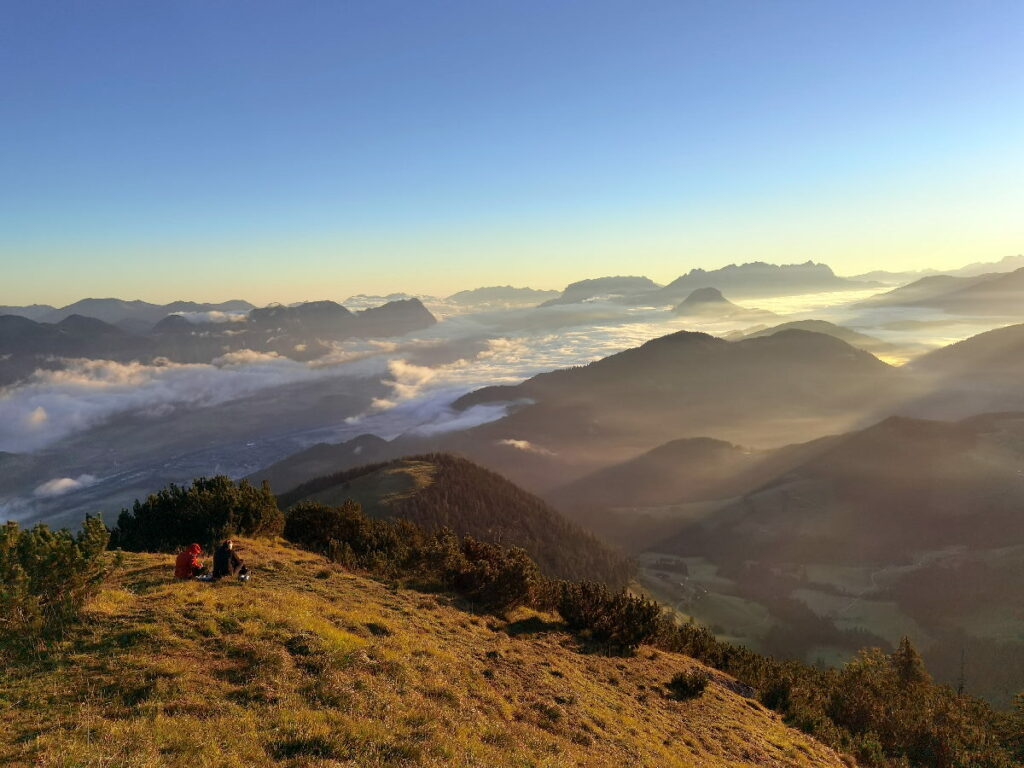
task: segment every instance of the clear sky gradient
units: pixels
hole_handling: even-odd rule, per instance
[[[845,275],[878,268],[947,267],[1024,252],[1024,4],[1020,0],[853,2],[844,0],[584,1],[344,2],[34,0],[4,3],[0,35],[0,303],[65,303],[89,295],[148,299],[291,301],[397,291],[443,294],[488,283],[560,287],[572,280],[609,274],[644,274],[664,282],[691,268],[746,261],[825,261]]]

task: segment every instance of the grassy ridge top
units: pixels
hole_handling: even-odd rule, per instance
[[[414,498],[418,492],[425,490],[433,483],[438,467],[433,462],[411,459],[400,459],[372,472],[356,475],[351,480],[327,487],[304,498],[329,505],[339,505],[350,499],[360,504],[364,513],[371,517],[390,517],[395,505]]]
[[[89,606],[85,620],[54,653],[29,663],[5,664],[0,676],[0,764],[29,766],[342,766],[744,766],[842,766],[837,755],[806,736],[786,727],[774,713],[732,691],[730,678],[710,669],[708,689],[697,699],[677,702],[666,695],[665,684],[677,673],[701,666],[687,657],[644,648],[633,658],[610,658],[580,652],[577,642],[550,617],[523,610],[503,619],[466,612],[451,597],[400,589],[349,573],[319,556],[283,545],[243,541],[243,555],[256,574],[251,584],[173,582],[167,555],[125,554],[111,581]]]
[[[338,506],[349,498],[359,503],[366,516],[377,518],[407,519],[431,532],[445,527],[483,541],[524,548],[547,576],[577,580],[591,579],[616,587],[624,586],[631,574],[631,566],[624,558],[539,498],[500,475],[459,456],[436,453],[402,458],[383,463],[362,466],[313,479],[277,497],[282,510],[306,500]]]

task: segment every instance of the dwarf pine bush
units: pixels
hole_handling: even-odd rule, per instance
[[[503,611],[532,603],[535,589],[541,580],[540,570],[523,548],[513,547],[507,548],[465,537],[457,551],[457,556],[449,558],[442,576],[445,585],[465,595],[482,606],[494,611]]]
[[[665,685],[673,699],[680,700],[686,700],[699,697],[704,691],[709,681],[707,673],[702,670],[696,669],[686,672],[679,672]]]
[[[86,600],[98,590],[106,574],[103,555],[109,541],[109,533],[99,517],[87,517],[80,531],[76,535],[67,530],[53,531],[45,525],[38,525],[31,529],[22,529],[12,521],[0,528],[0,637],[6,642],[29,642],[43,635],[60,633],[66,625],[77,618]]]
[[[112,545],[130,551],[173,551],[194,542],[209,545],[234,535],[269,537],[280,535],[284,526],[284,517],[278,508],[276,500],[267,483],[258,489],[245,480],[235,483],[225,475],[211,478],[198,478],[188,487],[171,484],[140,502],[136,500],[131,510],[122,510],[112,536]]]
[[[558,582],[555,606],[570,628],[588,631],[593,639],[623,650],[631,650],[655,637],[661,625],[662,609],[656,602],[631,594],[626,591],[612,592],[602,584],[594,582]]]

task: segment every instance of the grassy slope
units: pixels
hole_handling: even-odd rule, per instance
[[[433,482],[436,467],[429,462],[416,460],[399,460],[393,465],[354,479],[350,482],[311,494],[308,499],[330,505],[339,505],[350,499],[358,502],[365,513],[371,517],[388,517],[395,502],[410,498]]]
[[[245,557],[256,572],[253,583],[174,583],[167,556],[127,554],[112,583],[91,603],[86,624],[53,655],[35,663],[10,666],[0,672],[0,764],[48,766],[429,765],[468,766],[842,766],[836,754],[781,723],[776,715],[725,687],[730,681],[718,672],[701,698],[681,703],[664,697],[661,687],[676,673],[696,666],[692,659],[643,648],[631,659],[585,654],[549,618],[522,611],[505,620],[462,611],[449,597],[398,589],[346,572],[311,553],[245,541]]]

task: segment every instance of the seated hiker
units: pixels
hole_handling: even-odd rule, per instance
[[[229,539],[224,541],[214,554],[213,579],[218,579],[229,576],[236,576],[241,580],[248,580],[248,570],[234,550],[234,542]]]
[[[175,564],[174,577],[180,579],[191,579],[206,573],[207,568],[198,557],[202,552],[200,545],[194,543],[178,554]]]

